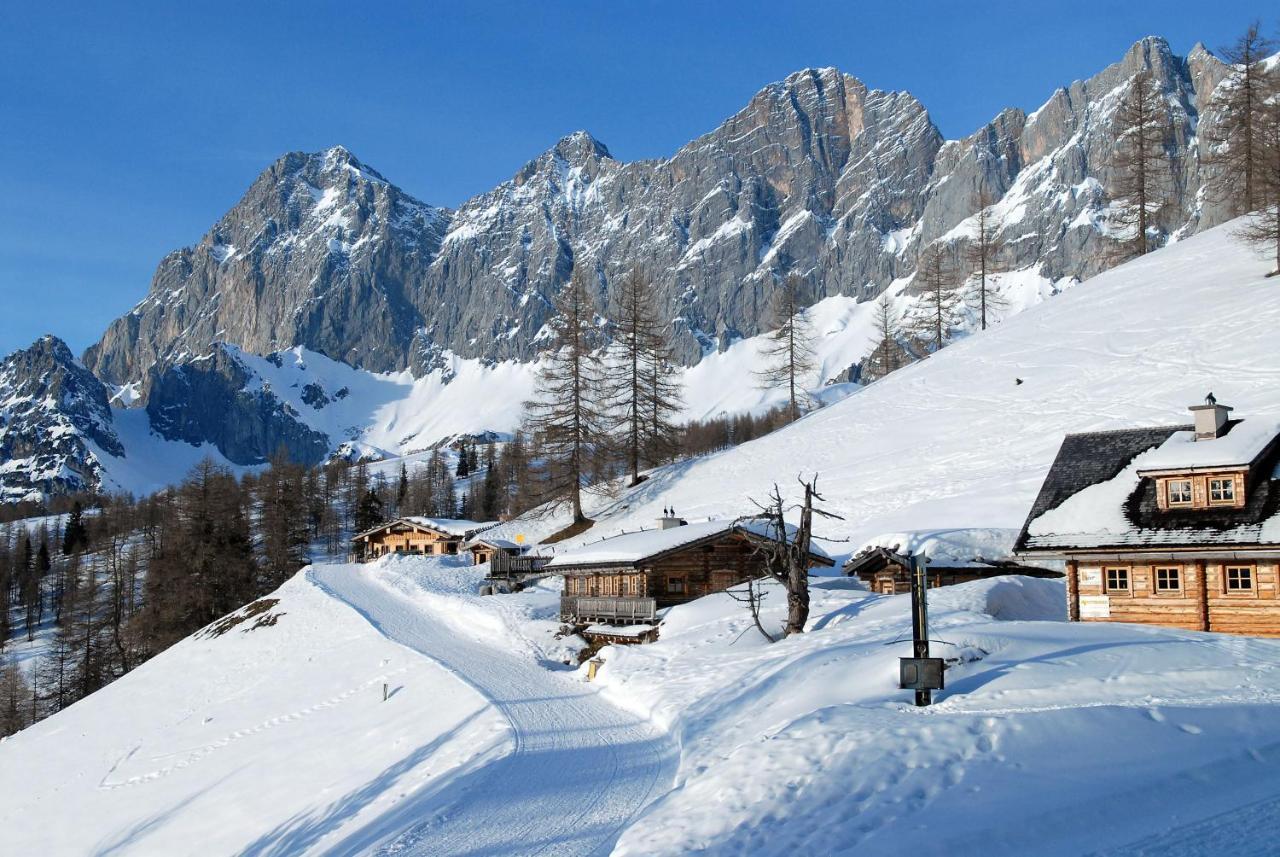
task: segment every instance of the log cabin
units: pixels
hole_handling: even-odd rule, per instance
[[[1273,418],[1230,419],[1230,409],[1210,397],[1192,408],[1191,424],[1068,435],[1064,440],[1019,535],[1017,550],[1021,558],[1066,560],[1068,617],[1074,621],[1120,621],[1248,635],[1280,637],[1280,422]]]
[[[1011,559],[986,559],[979,556],[966,561],[954,557],[946,557],[936,560],[927,557],[926,574],[929,589],[1004,575],[1020,575],[1036,577],[1062,578],[1063,572],[1023,564]],[[882,594],[910,593],[910,557],[899,552],[899,545],[893,547],[870,547],[851,558],[843,568],[844,575],[857,577],[873,591]]]
[[[472,554],[473,565],[480,565],[491,562],[500,554],[510,557],[518,557],[525,553],[527,546],[513,541],[496,537],[486,537],[482,534],[471,538],[462,545],[463,549],[468,551]]]
[[[391,553],[425,555],[458,555],[462,543],[485,529],[496,526],[497,522],[479,522],[468,520],[406,516],[384,523],[352,537],[353,554],[359,561],[369,561]]]
[[[569,624],[599,626],[604,634],[619,636],[618,627],[655,623],[658,610],[711,594],[764,575],[763,558],[756,548],[768,538],[765,522],[739,521],[714,521],[689,524],[670,514],[659,520],[657,529],[615,536],[553,556],[544,569],[564,576],[565,585],[561,603],[561,620]],[[809,557],[809,567],[834,565],[831,558],[814,546]]]

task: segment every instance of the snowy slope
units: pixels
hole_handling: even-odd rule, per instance
[[[794,490],[796,475],[818,473],[827,507],[847,520],[820,525],[823,535],[851,540],[826,544],[832,554],[846,554],[880,536],[904,531],[1020,527],[1064,433],[1188,422],[1187,408],[1211,391],[1239,417],[1275,418],[1280,412],[1280,360],[1276,360],[1275,331],[1280,328],[1280,296],[1266,260],[1234,239],[1229,223],[1092,279],[993,328],[957,343],[775,433],[739,447],[656,471],[651,479],[613,499],[595,498],[590,513],[600,521],[583,540],[650,525],[668,505],[686,519],[731,518],[753,509],[749,498],[762,498],[773,482]]]
[[[295,854],[353,835],[469,766],[509,751],[508,728],[477,692],[432,662],[388,640],[350,608],[328,597],[302,574],[274,594],[279,603],[218,636],[190,637],[105,689],[0,744],[0,829],[4,829],[6,854]],[[393,692],[383,703],[383,683]]]

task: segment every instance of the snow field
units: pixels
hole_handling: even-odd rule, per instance
[[[808,634],[768,646],[741,605],[722,595],[672,609],[655,645],[604,649],[605,665],[597,677],[609,699],[667,725],[683,748],[677,786],[621,837],[615,855],[957,854],[1076,855],[1119,847],[1259,801],[1280,801],[1280,744],[1272,727],[1280,702],[1280,643],[1110,624],[1065,624],[1060,581],[1008,577],[934,590],[930,610],[935,654],[955,661],[933,708],[917,709],[897,686],[897,658],[910,653],[909,596],[876,596],[839,579],[817,584]],[[765,619],[778,629],[784,621],[784,596],[775,587]],[[1235,836],[1245,854],[1271,837],[1266,828]]]
[[[275,623],[254,628],[254,617],[218,637],[190,637],[125,677],[54,716],[0,743],[0,792],[6,795],[0,818],[8,853],[55,855],[205,853],[288,854],[320,851],[464,769],[511,750],[508,724],[477,693],[432,662],[389,641],[352,610],[324,594],[300,574],[273,595],[281,600],[267,613]],[[384,682],[391,696],[382,700]]]

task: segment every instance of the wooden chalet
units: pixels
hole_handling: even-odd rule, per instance
[[[1011,559],[986,559],[979,557],[968,560],[949,557],[926,561],[926,575],[929,589],[1004,575],[1020,575],[1038,577],[1063,577],[1062,572],[1022,564]],[[899,546],[889,547],[870,547],[849,560],[842,569],[845,575],[859,577],[874,593],[889,594],[910,592],[910,557],[899,552]]]
[[[1210,395],[1202,405],[1192,406],[1193,424],[1069,435],[1064,439],[1019,537],[1016,549],[1022,557],[1065,559],[1069,618],[1075,621],[1123,621],[1251,635],[1280,636],[1280,420],[1256,418],[1237,420]]]
[[[497,522],[479,522],[468,520],[408,516],[389,521],[358,534],[352,538],[353,554],[359,561],[369,561],[391,553],[423,555],[457,555],[463,543],[485,529],[495,526]]]
[[[658,521],[658,528],[609,538],[551,557],[544,570],[564,575],[565,585],[561,603],[561,620],[572,625],[597,625],[603,636],[628,637],[618,628],[656,622],[657,610],[717,592],[764,574],[763,560],[755,548],[767,538],[765,525],[748,522],[708,522],[688,524],[672,515]],[[833,566],[833,560],[816,549],[810,555],[810,566]]]
[[[462,545],[463,549],[468,551],[472,554],[473,565],[479,565],[492,562],[500,554],[510,558],[520,556],[526,552],[527,546],[505,539],[494,537],[485,537],[482,533],[470,539]]]

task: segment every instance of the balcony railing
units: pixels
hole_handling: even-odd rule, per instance
[[[656,620],[656,600],[650,597],[608,597],[563,595],[561,599],[561,620],[568,621],[612,623],[628,624],[650,622]]]

